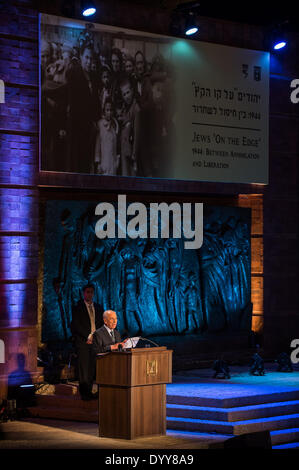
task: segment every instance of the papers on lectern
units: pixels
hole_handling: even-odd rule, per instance
[[[133,338],[128,338],[126,342],[124,343],[123,348],[124,349],[135,348],[140,338],[141,337],[131,337]]]

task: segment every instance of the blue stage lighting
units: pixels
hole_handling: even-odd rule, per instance
[[[185,35],[189,35],[187,36],[195,34],[198,30],[198,28],[196,27],[192,27],[185,31]]]
[[[274,50],[279,50],[285,47],[287,43],[285,42],[287,41],[282,40],[284,41],[276,41],[273,47]]]
[[[82,12],[83,16],[92,16],[94,13],[95,15],[96,9],[94,8],[88,8],[86,9]]]
[[[198,32],[198,27],[196,23],[195,15],[193,11],[189,11],[188,14],[186,21],[185,28],[185,35],[189,36],[193,35]]]
[[[289,20],[286,20],[274,26],[273,26],[272,30],[269,36],[269,40],[270,42],[269,44],[271,49],[275,51],[278,51],[283,49],[287,46],[288,42],[288,34],[290,30],[290,27]]]
[[[82,1],[81,4],[82,15],[85,17],[88,17],[93,15],[96,13],[96,9],[95,5],[93,1]]]

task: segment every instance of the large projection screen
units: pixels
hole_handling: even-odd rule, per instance
[[[40,77],[41,123],[40,170],[49,171],[138,177],[238,183],[268,184],[269,53],[140,32],[46,15],[40,15]]]

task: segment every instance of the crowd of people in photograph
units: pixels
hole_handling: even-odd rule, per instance
[[[41,63],[41,129],[42,137],[41,156],[41,170],[129,176],[163,177],[168,164],[168,158],[174,137],[174,126],[173,121],[175,108],[174,91],[174,74],[171,64],[158,52],[149,62],[141,50],[137,49],[133,55],[126,50],[113,47],[113,37],[110,38],[111,47],[97,44],[90,32],[86,31],[81,33],[75,45],[67,43],[60,44],[42,39],[40,51]],[[130,44],[130,52],[134,46],[133,40]]]

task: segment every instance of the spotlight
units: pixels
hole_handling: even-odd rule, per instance
[[[283,352],[279,354],[276,361],[278,365],[277,371],[282,372],[293,372],[293,368],[292,363],[290,357],[286,352]]]
[[[273,46],[274,51],[275,50],[279,50],[283,48],[287,45],[287,42],[283,40],[282,41],[278,40],[280,41],[275,42]]]
[[[96,8],[95,3],[91,0],[83,0],[85,1],[81,1],[81,11],[83,16],[85,17],[89,17],[95,14],[96,12]]]
[[[257,353],[256,353],[252,356],[249,370],[249,374],[252,375],[258,375],[260,376],[265,375],[264,364],[264,362],[260,355]]]
[[[270,35],[270,39],[271,43],[270,46],[274,51],[278,51],[284,49],[287,45],[287,38],[286,34],[288,30],[289,26],[289,21],[287,20],[279,24],[274,27],[273,28]]]
[[[199,14],[199,7],[200,5],[198,1],[192,1],[180,4],[172,11],[170,27],[171,33],[176,35],[191,36],[197,33],[199,29],[196,18]]]
[[[190,11],[189,12],[188,17],[186,21],[185,31],[185,35],[189,36],[193,35],[198,32],[198,27],[196,23],[195,18],[194,12]]]
[[[213,370],[215,371],[213,377],[213,378],[217,378],[219,374],[222,374],[222,378],[225,379],[230,379],[230,370],[228,365],[227,362],[220,358],[215,361],[213,365]]]

